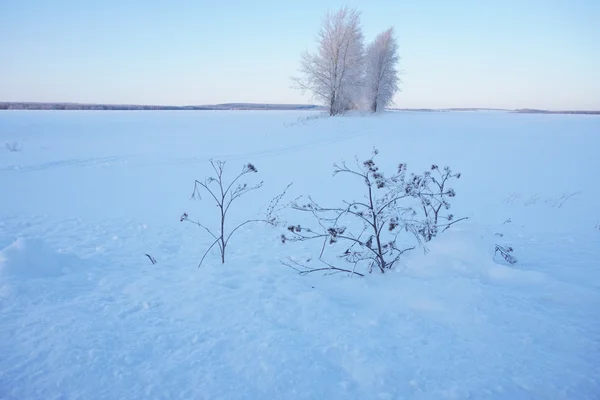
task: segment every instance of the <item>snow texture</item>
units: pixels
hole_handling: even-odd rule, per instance
[[[598,225],[600,118],[593,116],[511,114],[502,112],[429,113],[389,112],[374,116],[351,115],[331,118],[316,112],[232,111],[168,112],[8,111],[0,114],[0,142],[20,142],[21,152],[0,151],[0,399],[581,399],[600,398],[600,232]],[[310,193],[317,201],[334,202],[357,196],[358,182],[331,176],[333,162],[367,157],[377,146],[383,171],[405,161],[410,171],[420,172],[434,163],[462,172],[451,211],[470,218],[429,242],[427,254],[421,248],[405,255],[396,269],[385,275],[374,273],[363,278],[317,274],[302,277],[279,263],[288,256],[303,262],[315,257],[315,243],[280,243],[278,231],[260,224],[246,226],[231,241],[228,262],[222,266],[215,250],[200,269],[197,262],[213,239],[197,226],[178,222],[183,211],[213,227],[219,221],[209,202],[189,199],[194,181],[210,174],[209,158],[225,160],[231,175],[250,161],[259,169],[255,180],[265,180],[264,188],[246,196],[231,215],[233,222],[261,214],[270,200],[292,181],[289,197]],[[495,243],[513,246],[519,262],[512,266],[493,253]],[[145,254],[157,259],[153,265]]]

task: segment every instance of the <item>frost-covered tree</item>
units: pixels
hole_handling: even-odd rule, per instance
[[[365,94],[369,107],[372,112],[376,112],[385,108],[390,104],[394,95],[399,89],[399,81],[397,67],[399,59],[397,52],[397,42],[394,35],[394,28],[392,27],[379,34],[372,43],[368,46],[366,54],[366,65]]]
[[[343,7],[334,13],[328,12],[322,20],[321,28],[318,34],[318,49],[313,53],[306,51],[302,53],[301,58],[300,77],[293,78],[296,88],[303,92],[310,91],[315,99],[328,107],[330,115],[337,115],[352,107],[357,103],[364,76],[364,39],[360,22],[360,13],[347,7]]]

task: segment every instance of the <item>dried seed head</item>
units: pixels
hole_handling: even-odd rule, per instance
[[[257,171],[256,167],[253,164],[249,163],[246,166],[246,168],[251,172],[252,172],[256,173]]]

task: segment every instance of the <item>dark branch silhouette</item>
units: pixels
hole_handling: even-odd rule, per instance
[[[196,180],[192,194],[192,199],[201,199],[201,190],[206,191],[215,203],[219,211],[219,226],[217,230],[211,229],[201,222],[190,219],[188,214],[184,213],[180,218],[181,222],[190,222],[204,229],[214,240],[203,255],[198,266],[200,267],[211,250],[217,245],[220,251],[221,263],[225,263],[227,247],[234,233],[247,224],[261,222],[274,226],[278,221],[275,213],[281,210],[279,204],[291,184],[287,186],[284,192],[274,198],[268,206],[265,218],[250,219],[235,225],[229,232],[226,228],[228,213],[233,203],[249,192],[257,190],[263,186],[263,182],[253,185],[249,185],[245,183],[239,183],[240,179],[246,175],[259,172],[251,162],[243,166],[241,170],[228,184],[224,179],[225,162],[209,160],[216,175],[207,178],[203,181]]]

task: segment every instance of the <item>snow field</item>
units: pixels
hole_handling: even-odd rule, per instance
[[[0,399],[83,398],[313,399],[317,398],[446,399],[596,399],[600,392],[600,325],[596,316],[600,305],[600,232],[594,226],[599,217],[594,203],[600,193],[596,175],[600,162],[593,154],[600,144],[600,119],[586,116],[552,116],[497,113],[397,113],[302,120],[312,112],[12,112],[0,114],[0,141],[22,142],[21,152],[0,154]],[[457,183],[453,213],[471,218],[430,242],[427,255],[417,250],[404,257],[397,269],[384,276],[372,274],[363,279],[315,274],[302,277],[279,263],[288,256],[302,261],[315,257],[315,243],[279,243],[279,231],[251,224],[232,240],[227,265],[221,266],[215,252],[200,269],[196,266],[211,238],[196,226],[178,222],[183,211],[213,227],[216,222],[211,203],[189,200],[194,181],[209,174],[208,158],[224,159],[232,173],[251,161],[260,171],[248,181],[265,180],[265,186],[236,205],[231,221],[261,213],[270,199],[292,181],[289,195],[310,194],[325,204],[360,196],[358,182],[331,176],[333,161],[367,158],[375,145],[380,151],[381,164],[393,169],[398,162],[407,162],[409,171],[420,172],[432,163],[447,164],[464,175]],[[520,263],[511,267],[493,254],[493,243],[511,244]],[[286,213],[286,219],[303,222],[298,214]],[[144,254],[152,254],[159,263],[153,266]]]

